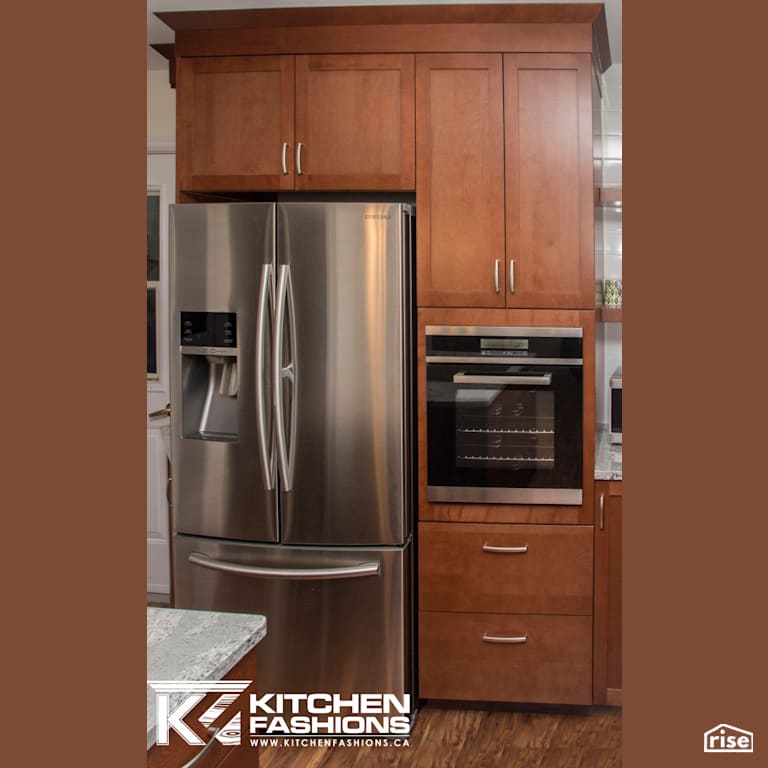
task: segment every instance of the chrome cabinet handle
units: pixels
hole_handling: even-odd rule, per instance
[[[375,561],[361,563],[349,566],[342,566],[323,568],[288,568],[244,565],[216,559],[201,553],[194,552],[189,555],[188,560],[192,564],[209,569],[246,576],[281,579],[288,579],[319,580],[353,578],[380,575],[381,571],[380,563]]]
[[[271,446],[267,446],[267,428],[265,386],[265,343],[267,328],[267,312],[274,304],[274,286],[272,278],[272,264],[264,264],[262,267],[258,306],[255,386],[256,390],[257,432],[260,462],[264,479],[266,490],[273,490],[275,484],[274,435]]]
[[[289,265],[281,265],[279,270],[276,309],[275,314],[273,380],[277,450],[278,461],[285,491],[291,491],[294,462],[296,435],[298,369],[296,361],[296,347],[295,310]],[[288,379],[292,384],[292,405],[290,417],[290,443],[286,442],[282,379]],[[288,318],[289,338],[292,359],[288,365],[283,366],[282,351],[286,317],[286,305]]]
[[[288,143],[283,141],[282,146],[282,155],[281,159],[282,171],[283,175],[288,175],[287,164],[287,155]]]
[[[497,294],[500,293],[500,281],[499,277],[500,267],[500,259],[496,259],[494,269],[494,281],[495,291]]]
[[[297,175],[302,175],[301,158],[301,153],[303,146],[302,142],[298,142],[296,152],[296,169]]]
[[[515,293],[515,283],[514,264],[515,264],[514,260],[510,260],[510,270],[509,279],[510,293]]]
[[[521,546],[497,546],[486,544],[484,543],[482,547],[483,551],[497,553],[506,553],[515,554],[528,552],[528,544]]]
[[[599,526],[600,530],[604,530],[605,516],[605,494],[601,493],[599,505]]]
[[[205,755],[212,747],[216,742],[216,737],[221,729],[218,728],[211,727],[207,729],[211,737],[201,751],[197,753],[194,757],[181,766],[181,768],[193,768],[200,763]]]
[[[523,375],[516,376],[510,375],[511,376],[502,375],[498,376],[488,375],[471,375],[463,373],[458,373],[453,376],[452,383],[477,384],[513,384],[542,385],[547,386],[551,384],[551,373],[527,376]]]
[[[165,416],[169,416],[171,413],[171,406],[169,402],[166,406],[161,409],[151,412],[148,415],[149,418],[157,418]]]
[[[521,644],[527,642],[527,634],[519,636],[513,636],[509,637],[501,636],[493,636],[485,632],[482,638],[483,642],[509,644]]]

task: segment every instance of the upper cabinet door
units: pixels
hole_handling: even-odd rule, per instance
[[[500,54],[431,54],[416,56],[416,127],[418,151],[417,160],[417,291],[419,306],[503,307],[505,303],[504,146],[502,59]]]
[[[291,56],[217,57],[180,58],[177,72],[178,183],[180,191],[209,190],[272,190],[293,188],[293,142],[294,64],[292,55]]]
[[[296,56],[295,154],[295,188],[321,190],[411,190],[415,188],[414,159],[414,55],[387,54]]]
[[[591,61],[589,54],[505,54],[504,58],[507,258],[507,307],[548,307],[589,308],[594,307],[594,262]]]

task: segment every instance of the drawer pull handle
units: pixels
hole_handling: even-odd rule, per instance
[[[527,642],[527,634],[519,636],[503,637],[505,636],[495,636],[484,633],[482,640],[489,643],[514,644],[521,644]]]
[[[495,546],[487,544],[483,544],[482,550],[486,552],[499,553],[520,554],[528,552],[528,545],[526,544],[522,546]]]

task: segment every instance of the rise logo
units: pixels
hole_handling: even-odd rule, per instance
[[[728,724],[720,724],[705,732],[704,737],[704,753],[732,753],[737,752],[752,753],[754,749],[754,737],[753,733]]]

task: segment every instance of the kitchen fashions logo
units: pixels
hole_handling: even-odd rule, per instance
[[[169,745],[170,729],[174,730],[187,744],[201,746],[206,743],[185,723],[184,719],[202,700],[209,693],[220,693],[219,697],[199,718],[199,722],[208,728],[225,711],[253,681],[247,680],[230,680],[221,682],[201,681],[146,681],[156,691],[157,715],[157,731],[156,744],[163,746]],[[224,745],[239,745],[241,733],[239,711],[230,721],[216,732],[214,738]],[[189,694],[170,712],[170,696],[179,693]]]
[[[250,694],[248,698],[248,734],[254,746],[254,740],[265,736],[285,739],[296,736],[347,737],[383,737],[408,736],[410,732],[410,695],[399,696],[387,693],[352,694],[347,697],[337,693],[268,693],[263,695]],[[218,698],[199,718],[199,722],[209,728],[238,698],[252,682],[247,680],[230,680],[220,682],[198,681],[148,681],[148,685],[156,692],[157,710],[157,730],[156,743],[161,746],[168,745],[172,729],[189,745],[204,746],[203,742],[184,720],[208,693],[218,693]],[[240,710],[215,732],[213,738],[226,745],[240,745],[242,729]],[[187,694],[184,698],[171,709],[172,694]],[[395,746],[407,746],[407,739],[395,739]],[[380,739],[383,746],[389,746],[385,739]]]
[[[754,733],[728,724],[722,723],[705,732],[704,737],[704,753],[752,753],[754,749]]]

